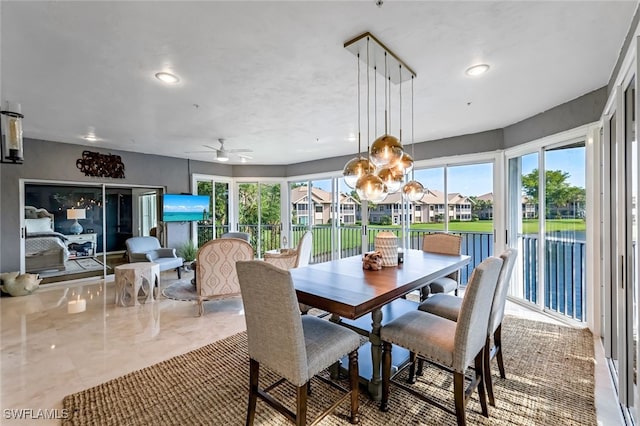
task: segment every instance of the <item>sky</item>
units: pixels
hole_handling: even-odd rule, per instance
[[[178,195],[170,194],[164,195],[164,207],[165,211],[176,212],[201,212],[205,210],[209,211],[209,196]]]
[[[448,193],[459,193],[469,196],[479,196],[493,191],[493,163],[483,163],[474,165],[452,166],[448,167]],[[545,166],[547,170],[560,170],[569,174],[568,181],[569,185],[585,188],[585,147],[551,150],[545,153]],[[415,170],[415,179],[419,181],[427,188],[444,191],[444,167],[436,167],[438,168]],[[522,156],[522,173],[527,174],[538,167],[538,152]],[[313,180],[313,185],[331,192],[331,180]],[[343,192],[351,192],[342,182],[340,189]]]

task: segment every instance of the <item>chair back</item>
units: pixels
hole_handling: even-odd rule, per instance
[[[238,261],[237,270],[245,313],[248,341],[248,351],[250,358],[270,368],[293,383],[306,383],[308,379],[307,357],[302,322],[294,286],[289,271],[281,269],[262,261]]]
[[[452,369],[459,372],[464,372],[485,344],[490,313],[494,295],[503,261],[502,259],[495,257],[489,257],[474,269],[465,291],[457,322],[454,344],[454,355]]]
[[[282,269],[288,269],[295,268],[297,263],[298,255],[296,250],[290,249],[282,249],[277,253],[273,253],[265,252],[264,257],[264,261]]]
[[[226,239],[233,238],[241,239],[247,242],[248,244],[250,241],[250,234],[245,232],[228,232],[223,234],[222,234],[220,238]]]
[[[234,238],[228,239],[219,239],[211,240],[200,247],[196,256],[196,289],[198,296],[202,297],[225,296],[230,296],[240,294],[240,288],[237,275],[236,266],[236,262],[240,260],[249,260],[253,259],[253,249],[250,244],[242,240]]]
[[[429,234],[425,234],[423,238],[423,251],[437,254],[458,255],[462,254],[461,253],[462,236],[445,233],[431,233]],[[456,271],[448,275],[448,277],[458,281],[459,277],[459,271]]]
[[[517,256],[517,250],[511,248],[504,251],[500,256],[503,262],[494,296],[489,323],[488,335],[492,335],[503,320],[507,294],[512,274]]]
[[[296,263],[295,267],[300,267],[307,266],[310,262],[312,252],[313,242],[313,233],[310,231],[306,231],[301,238],[296,249],[297,255]]]

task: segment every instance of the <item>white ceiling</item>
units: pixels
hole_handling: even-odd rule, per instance
[[[82,138],[93,127],[100,140],[93,145],[102,150],[116,149],[212,161],[214,153],[188,154],[225,137],[227,149],[252,148],[253,164],[286,164],[355,153],[357,128],[356,99],[356,57],[343,47],[344,42],[369,30],[415,71],[415,141],[421,141],[505,127],[607,84],[636,7],[637,1],[497,2],[387,1],[379,9],[373,0],[360,1],[142,2],[1,1],[2,99],[22,103],[25,137],[88,145]],[[405,143],[411,140],[409,84],[403,84],[403,131]],[[469,78],[463,71],[475,63],[489,63],[492,69],[482,77]],[[174,87],[160,83],[153,75],[161,70],[176,73],[182,80]],[[392,97],[392,129],[397,126],[398,100]],[[366,120],[363,115],[363,144],[366,144]],[[381,106],[383,97],[381,88],[377,94]],[[398,87],[393,85],[392,96],[397,96]]]

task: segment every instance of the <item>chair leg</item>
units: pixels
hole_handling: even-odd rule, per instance
[[[306,426],[307,398],[307,385],[305,384],[298,387],[297,390],[297,396],[296,419],[296,426]]]
[[[506,379],[506,377],[503,360],[502,351],[501,332],[501,328],[502,324],[499,324],[494,334],[494,342],[496,349],[496,356],[499,369],[501,378]]]
[[[359,351],[355,350],[349,354],[349,370],[350,380],[351,402],[351,414],[350,421],[353,425],[359,423],[359,377],[358,356],[358,352]]]
[[[417,356],[416,356],[415,352],[410,352],[410,364],[409,375],[407,379],[407,383],[411,384],[415,384],[416,380],[415,377],[415,373]]]
[[[466,426],[465,403],[465,382],[464,373],[454,372],[454,395],[455,407],[457,422],[458,426]]]
[[[420,358],[418,358],[417,363],[418,361],[418,365],[416,373],[417,376],[423,376],[424,360]]]
[[[201,299],[199,300],[198,301],[198,315],[201,316],[204,314],[204,309],[203,300]]]
[[[474,364],[475,372],[475,376],[478,381],[478,394],[481,406],[482,413],[485,417],[489,417],[488,413],[487,400],[487,396],[485,390],[484,376],[483,372],[484,352],[484,348],[475,356],[475,366]]]
[[[181,268],[179,267],[176,268],[178,279],[181,279]]]
[[[487,337],[484,350],[483,363],[483,367],[484,369],[483,373],[490,405],[495,407],[495,401],[493,389],[491,369],[490,346],[490,339],[491,338]]]
[[[429,283],[427,285],[421,288],[420,291],[420,302],[422,302],[426,300],[429,296],[431,292]]]
[[[389,398],[390,385],[391,367],[391,350],[392,346],[390,342],[383,341],[382,352],[382,394],[380,408],[381,411],[386,412],[389,410],[388,402]]]
[[[246,426],[252,426],[254,422],[255,415],[258,390],[259,363],[251,358],[250,361],[250,383],[249,400],[246,423]]]
[[[307,395],[310,396],[312,392],[311,385],[311,381],[310,379],[307,383]]]

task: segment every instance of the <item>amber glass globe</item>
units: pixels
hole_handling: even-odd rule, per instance
[[[367,174],[358,179],[356,183],[356,192],[361,200],[373,201],[378,202],[384,199],[388,193],[387,187],[381,179],[374,174]]]
[[[402,157],[400,161],[396,164],[394,168],[400,172],[401,170],[404,175],[408,175],[413,169],[414,164],[414,160],[413,159],[408,153],[404,152]]]
[[[385,167],[381,169],[377,174],[387,187],[389,193],[394,193],[398,192],[401,188],[404,180],[404,176],[401,169],[395,168]]]
[[[350,188],[355,188],[357,180],[361,177],[367,174],[373,173],[375,169],[371,164],[368,159],[359,156],[348,161],[344,167],[343,172],[344,180],[346,185]]]
[[[385,134],[374,141],[370,148],[370,160],[373,165],[377,167],[393,166],[401,160],[404,152],[401,144],[397,138],[391,135]]]
[[[421,200],[425,194],[425,190],[423,185],[417,181],[413,180],[408,182],[402,187],[403,197],[408,201],[413,202]]]

